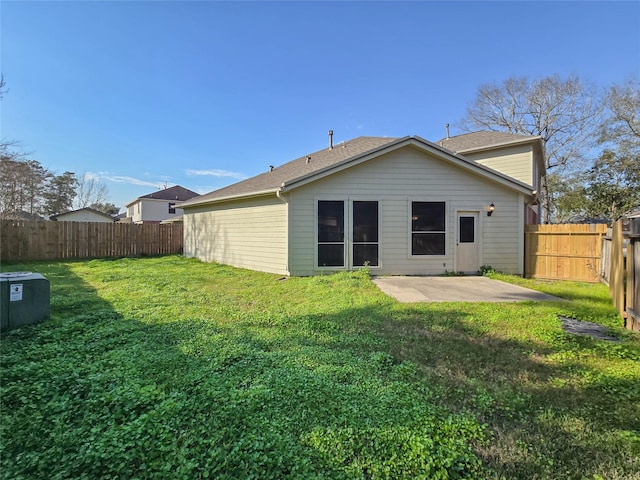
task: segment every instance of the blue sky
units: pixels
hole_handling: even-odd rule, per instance
[[[577,75],[604,88],[640,72],[640,2],[173,2],[169,1],[111,2],[0,2],[1,66],[9,91],[0,105],[2,138],[20,140],[23,149],[56,174],[67,170],[97,176],[109,187],[111,201],[121,207],[138,196],[150,193],[160,186],[178,184],[203,194],[327,146],[327,130],[333,129],[335,143],[362,135],[381,136],[417,135],[436,141],[445,135],[444,123],[451,123],[451,134],[462,133],[455,128],[482,83],[497,83],[512,76]]]

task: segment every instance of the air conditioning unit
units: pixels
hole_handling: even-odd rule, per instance
[[[29,272],[9,272],[0,274],[0,331],[5,332],[22,326],[42,322],[50,316],[50,282],[40,274]]]

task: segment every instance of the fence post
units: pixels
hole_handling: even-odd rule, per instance
[[[614,305],[621,315],[624,316],[625,309],[624,288],[625,269],[624,254],[622,231],[622,221],[620,220],[613,224],[611,239],[611,265],[609,285],[609,291]]]

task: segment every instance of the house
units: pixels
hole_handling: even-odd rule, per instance
[[[30,221],[43,221],[46,219],[39,215],[22,210],[15,212],[4,212],[0,217],[0,219],[5,220]]]
[[[524,267],[524,224],[532,220],[531,206],[536,210],[539,176],[544,170],[541,137],[480,135],[463,138],[452,137],[435,144],[415,135],[399,138],[361,137],[309,154],[248,179],[184,202],[184,253],[188,256],[250,269],[287,275],[304,276],[336,271],[358,269],[366,263],[373,274],[412,275],[435,275],[447,272],[477,272],[481,265],[489,265],[498,270],[522,275]],[[469,156],[456,152],[457,148],[469,152]]]
[[[54,221],[81,222],[95,222],[112,223],[116,220],[111,215],[88,207],[79,209],[51,216],[50,219]]]
[[[127,212],[125,222],[142,223],[158,223],[181,216],[183,212],[181,208],[176,208],[176,204],[199,196],[197,193],[178,185],[172,187],[166,188],[137,198],[126,205]]]
[[[546,168],[544,159],[543,144],[539,137],[520,135],[491,131],[479,131],[441,139],[436,143],[452,151],[507,175],[531,186],[536,192],[540,192],[542,175]],[[540,202],[528,203],[526,211],[526,224],[539,224],[541,217],[541,207]]]

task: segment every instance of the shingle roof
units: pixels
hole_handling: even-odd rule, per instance
[[[331,149],[327,148],[291,161],[271,170],[245,180],[211,192],[180,204],[180,208],[240,197],[277,192],[283,186],[290,185],[308,177],[319,174],[328,169],[337,168],[338,165],[408,140],[414,139],[429,145],[439,150],[444,154],[450,155],[452,143],[447,143],[461,138],[460,145],[466,145],[466,151],[475,149],[538,139],[540,137],[534,137],[485,131],[462,135],[434,143],[425,140],[418,137],[359,137],[336,145]],[[462,161],[487,171],[491,170],[492,174],[507,178],[514,183],[524,185],[520,182],[505,175],[454,153],[454,157]],[[440,142],[446,143],[443,147]]]
[[[165,200],[170,200],[185,201],[200,195],[196,193],[179,185],[160,190],[137,198]]]
[[[519,143],[540,138],[536,136],[518,135],[504,132],[488,131],[484,130],[455,136],[439,140],[435,143],[453,152],[464,152],[479,149],[514,143]]]
[[[49,218],[52,220],[56,220],[59,217],[84,211],[99,215],[113,220],[115,218],[111,215],[97,210],[89,207],[84,207],[79,209],[61,213],[59,214],[53,215]]]
[[[283,184],[304,177],[332,166],[346,160],[370,151],[376,150],[385,145],[395,142],[399,138],[379,137],[366,137],[362,136],[336,145],[331,149],[327,148],[301,157],[261,174],[201,196],[190,202],[186,202],[180,206],[203,203],[214,200],[276,190]]]
[[[30,213],[25,211],[20,211],[16,212],[5,212],[3,219],[10,220],[33,221],[44,221],[45,219],[39,215]]]

